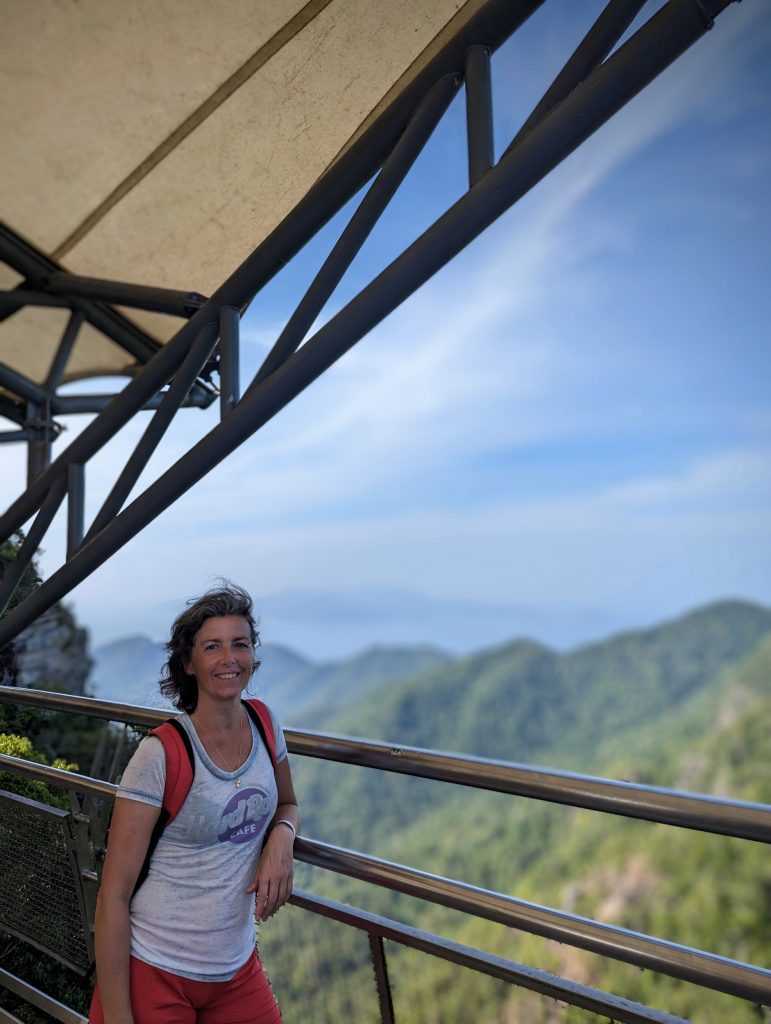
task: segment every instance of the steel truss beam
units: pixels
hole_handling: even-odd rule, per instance
[[[486,50],[494,49],[541,4],[536,0],[490,0],[455,39],[355,144],[160,352],[152,358],[140,374],[0,518],[0,536],[12,534],[34,513],[70,463],[84,463],[175,374],[203,330],[226,323],[225,369],[229,392],[222,406],[222,422],[117,516],[117,497],[70,560],[0,624],[0,644],[7,642],[71,590],[285,406],[511,206],[712,27],[713,20],[734,0],[669,0],[631,38],[607,57],[642,6],[637,0],[611,0],[496,165],[487,166],[493,150]],[[297,347],[390,198],[450,97],[451,86],[466,75],[469,128],[470,190],[309,340]],[[234,321],[223,309],[243,310],[258,292],[379,167],[381,171],[243,398],[234,402]]]
[[[116,311],[110,303],[188,318],[205,304],[206,298],[196,293],[87,278],[66,273],[53,261],[0,222],[0,259],[26,279],[17,288],[0,293],[0,322],[26,306],[37,306],[72,309],[72,314],[66,326],[44,385],[37,384],[0,362],[0,384],[15,396],[47,406],[51,412],[98,411],[101,406],[92,409],[84,401],[82,409],[56,408],[61,400],[56,392],[82,323],[87,322],[112,342],[134,357],[140,367],[150,361],[164,346]],[[189,404],[206,407],[215,399],[215,392],[202,380],[192,389]]]

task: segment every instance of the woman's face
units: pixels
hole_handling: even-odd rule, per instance
[[[225,616],[206,619],[195,637],[191,654],[185,667],[187,672],[196,678],[200,695],[205,694],[216,700],[225,700],[240,696],[253,673],[254,657],[249,624],[245,618],[238,616]]]

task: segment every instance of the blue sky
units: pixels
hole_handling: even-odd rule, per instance
[[[746,0],[723,13],[712,32],[289,407],[72,594],[79,615],[98,641],[138,632],[163,638],[173,606],[223,573],[251,589],[263,610],[263,635],[321,658],[345,654],[371,643],[434,642],[462,651],[527,632],[562,645],[662,619],[713,599],[735,595],[771,604],[771,404],[769,400],[771,93],[771,9],[759,0]],[[465,146],[461,95],[321,318],[323,323],[465,189]],[[602,4],[547,4],[495,57],[496,147],[503,149]],[[243,378],[254,371],[345,221],[345,211],[254,302],[243,324]],[[216,423],[216,410],[182,414],[151,464],[145,483]],[[94,510],[145,421],[130,425],[89,469],[89,507]],[[60,556],[62,526],[49,540],[42,565],[51,572]],[[0,453],[9,477],[20,478],[23,458],[5,446]]]

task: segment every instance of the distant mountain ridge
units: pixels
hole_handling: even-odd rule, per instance
[[[771,631],[771,610],[744,602],[726,601],[703,608],[651,629],[632,632],[561,655],[530,641],[517,641],[392,684],[342,711],[319,717],[319,729],[377,739],[390,744],[423,747],[592,774],[597,772],[599,751],[610,741],[647,729],[666,731],[667,722],[680,714],[683,707],[718,685],[723,673],[749,655]],[[308,813],[309,827],[318,838],[344,845],[370,844],[399,830],[406,790],[416,816],[443,801],[455,799],[453,787],[434,789],[418,780],[404,780],[386,774],[336,770],[336,786],[331,790],[321,770],[303,761],[298,766],[298,781],[310,808],[325,807],[324,814]],[[378,808],[353,817],[349,808]]]
[[[374,647],[342,662],[315,663],[281,645],[265,644],[256,651],[261,664],[249,689],[267,701],[285,724],[314,726],[317,715],[326,715],[359,700],[382,685],[447,663],[451,658],[442,652],[428,647],[404,648]],[[100,699],[158,707],[169,706],[159,694],[158,683],[166,658],[165,645],[143,636],[134,636],[119,639],[95,649],[90,689]]]
[[[745,800],[771,804],[771,611],[745,602],[726,600],[650,629],[630,632],[561,656],[532,642],[517,641],[390,686],[328,719],[323,728],[397,743],[453,750]],[[757,843],[371,770],[298,758],[294,774],[306,835],[441,875],[756,964],[768,965],[771,949],[768,907],[771,877],[767,846]],[[301,868],[297,884],[327,896],[647,1004],[707,1024],[751,1024],[760,1019],[755,1005],[508,928],[503,928],[321,871],[306,878]],[[285,1013],[293,1019],[333,1019],[372,976],[367,951],[348,936],[301,934],[280,917],[261,941],[275,981],[287,995]],[[537,1020],[576,1022],[584,1015],[544,1011],[543,1000],[515,988],[497,988],[468,971],[461,982],[456,966],[426,958],[417,971],[408,953],[389,949],[389,965],[402,986],[400,1018],[407,1024],[429,1020],[524,1024]],[[315,975],[332,978],[340,961],[347,962],[346,976],[304,1001],[309,962]],[[351,1018],[372,1024],[378,1017],[358,1008]]]
[[[460,658],[432,647],[374,647],[341,661],[314,662],[286,647],[269,643],[259,648],[260,667],[251,688],[269,702],[286,725],[343,730],[398,740],[406,744],[461,750],[511,759],[509,716],[515,712],[528,725],[519,733],[520,759],[555,739],[555,730],[564,730],[565,713],[570,707],[577,723],[590,718],[593,730],[627,722],[633,709],[643,717],[661,703],[667,693],[677,702],[716,664],[727,664],[745,652],[771,624],[771,610],[743,601],[720,601],[655,627],[622,633],[562,654],[531,640],[516,640]],[[95,648],[90,687],[98,698],[165,707],[157,688],[165,653],[164,644],[135,635]],[[576,736],[562,734],[567,749],[575,746]],[[667,681],[667,666],[676,663],[678,672]],[[484,750],[479,749],[479,731],[484,733]],[[631,687],[613,686],[628,678]],[[509,715],[500,716],[500,707],[509,708]],[[644,662],[650,677],[639,671]]]
[[[326,720],[324,726],[406,744],[454,750],[510,760],[526,760],[547,749],[562,749],[568,754],[590,752],[596,738],[670,710],[726,667],[744,657],[771,628],[771,610],[747,602],[727,601],[710,605],[653,628],[626,633],[561,654],[531,641],[517,641],[445,664],[441,670],[421,673],[420,677],[391,686],[374,705],[366,701]]]

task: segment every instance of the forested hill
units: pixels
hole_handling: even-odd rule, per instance
[[[571,771],[603,774],[609,745],[617,741],[627,745],[639,732],[654,737],[677,734],[681,716],[693,701],[708,700],[729,685],[730,669],[751,653],[771,630],[771,611],[743,602],[719,602],[654,628],[628,633],[561,655],[530,642],[516,642],[383,687],[363,701],[319,721],[318,728],[409,746],[419,746]],[[400,828],[405,798],[413,802],[416,815],[458,796],[456,788],[380,773],[306,762],[297,765],[298,784],[302,787],[312,832],[326,841],[375,849],[380,840]],[[622,778],[649,781],[642,766],[627,765]]]
[[[531,760],[546,752],[563,767],[577,770],[591,762],[597,742],[624,728],[675,713],[683,702],[715,681],[722,671],[747,655],[771,627],[771,610],[745,602],[729,601],[713,604],[654,628],[627,633],[561,655],[530,641],[518,641],[456,661],[382,689],[343,711],[319,717],[317,727],[395,742],[521,762]]]
[[[384,690],[327,723],[338,731],[559,767],[738,799],[771,803],[771,614],[762,608],[726,601],[657,628],[624,635],[561,657],[532,644],[515,643]],[[307,834],[478,885],[766,967],[771,966],[771,860],[761,844],[344,766],[301,761],[295,774]],[[319,872],[309,879],[301,872],[299,881],[331,896],[688,1018],[696,1024],[756,1024],[764,1017],[753,1005],[573,949]],[[427,957],[417,958],[390,950],[392,975],[397,978],[398,1019],[406,1023],[475,1021],[479,1024],[589,1023],[592,1015],[557,1009],[554,1004]],[[352,936],[331,936],[299,912],[292,932],[289,914],[265,931],[264,952],[291,1019],[312,1019],[302,993],[308,989],[307,963],[315,977],[340,978],[339,963],[348,964],[343,979],[314,992],[316,1019],[378,1020],[369,997],[371,966]]]

